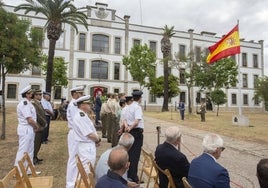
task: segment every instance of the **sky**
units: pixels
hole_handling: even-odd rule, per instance
[[[202,31],[214,32],[219,37],[228,33],[236,24],[239,19],[239,26],[240,38],[243,38],[247,41],[253,40],[257,42],[260,40],[264,40],[264,53],[265,75],[268,75],[268,0],[164,0],[97,0],[73,0],[75,5],[78,7],[83,7],[87,5],[95,5],[96,2],[99,2],[108,4],[108,8],[116,10],[116,15],[123,18],[125,14],[130,16],[130,23],[156,27],[173,26],[175,30],[182,31],[187,31],[193,28],[195,33],[199,33]],[[4,3],[10,5],[17,5],[26,1],[23,0],[3,0]]]

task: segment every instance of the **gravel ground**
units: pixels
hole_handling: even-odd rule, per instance
[[[231,181],[231,187],[236,188],[259,188],[258,181],[256,175],[256,166],[259,160],[262,158],[268,157],[268,146],[266,145],[238,140],[234,138],[223,136],[224,144],[226,148],[222,154],[218,162],[226,168],[229,172],[230,177]],[[161,144],[164,140],[164,135],[165,129],[169,126],[175,125],[179,126],[183,134],[183,142],[181,146],[181,150],[187,157],[190,162],[194,158],[202,153],[202,139],[204,135],[208,133],[204,131],[188,128],[189,127],[177,124],[159,120],[149,117],[145,117],[144,148],[154,153],[156,145],[158,144],[158,133],[156,129],[157,125],[161,127],[161,132],[159,135],[159,141]],[[201,126],[206,126],[203,122]]]

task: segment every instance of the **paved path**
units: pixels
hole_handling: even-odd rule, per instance
[[[246,188],[259,188],[258,181],[256,175],[256,166],[258,162],[261,158],[268,157],[268,145],[264,145],[256,143],[248,142],[235,139],[230,137],[222,136],[226,148],[218,162],[228,169],[230,175],[231,183],[231,187]],[[144,148],[152,152],[154,152],[158,142],[158,136],[156,128],[157,126],[161,126],[160,143],[164,142],[164,135],[165,129],[169,126],[175,125],[179,126],[183,134],[183,142],[181,147],[181,151],[185,154],[190,162],[194,158],[202,153],[202,137],[209,132],[194,129],[184,126],[174,123],[160,120],[149,117],[144,117],[145,122],[144,139]]]

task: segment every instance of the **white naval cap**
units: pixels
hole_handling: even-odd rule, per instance
[[[90,101],[90,97],[92,96],[89,95],[84,95],[86,96],[82,96],[77,99],[77,100],[73,103],[77,105],[79,103],[92,103]]]
[[[21,94],[21,95],[28,92],[32,91],[31,86],[32,85],[30,85],[26,87],[21,90],[19,94]]]
[[[79,87],[75,87],[70,90],[72,92],[84,92],[84,86],[77,86]]]

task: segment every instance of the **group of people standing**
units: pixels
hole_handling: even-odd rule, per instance
[[[38,158],[38,153],[40,149],[42,143],[47,144],[49,133],[50,120],[53,115],[52,105],[50,102],[50,93],[46,92],[42,92],[41,90],[32,90],[31,86],[27,86],[20,91],[20,95],[22,96],[22,100],[20,102],[17,106],[18,125],[17,129],[17,133],[19,137],[19,145],[15,161],[15,166],[17,166],[19,161],[23,156],[25,152],[27,152],[35,165],[42,163],[43,159]]]
[[[197,114],[200,114],[201,120],[201,122],[205,122],[206,105],[206,104],[204,100],[203,100],[200,105],[200,107],[198,111],[197,109]],[[179,109],[181,120],[184,120],[185,114],[185,105],[184,101],[180,101],[177,107],[178,111]]]
[[[78,155],[82,162],[86,171],[89,172],[88,161],[94,166],[96,159],[96,146],[98,146],[101,140],[96,131],[94,124],[96,125],[101,124],[102,126],[102,137],[107,139],[107,141],[111,143],[111,147],[115,147],[117,148],[120,136],[125,133],[127,133],[133,137],[133,143],[131,143],[132,148],[128,147],[126,156],[125,151],[118,151],[113,152],[109,150],[109,158],[111,165],[111,171],[104,175],[110,175],[105,179],[116,178],[114,173],[118,174],[127,170],[127,176],[126,181],[128,180],[132,184],[139,184],[138,174],[138,164],[140,156],[142,144],[143,144],[143,130],[144,126],[143,123],[142,110],[140,105],[142,92],[139,91],[133,92],[131,98],[130,96],[111,94],[107,94],[107,101],[101,101],[102,92],[98,91],[95,100],[95,122],[87,115],[93,110],[91,105],[93,101],[90,101],[90,96],[83,96],[83,87],[77,87],[70,90],[73,99],[69,103],[67,110],[67,117],[69,130],[68,137],[68,147],[69,157],[67,165],[66,182],[66,188],[74,187],[77,173],[76,161],[75,156]],[[124,162],[124,170],[117,169],[117,165],[114,171],[112,167],[113,160],[115,163],[118,158],[117,157],[112,157],[113,153],[116,156],[121,153],[124,159],[130,160],[127,166]],[[105,159],[107,164],[108,157],[106,153]],[[119,182],[124,186],[124,181]]]

